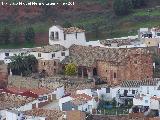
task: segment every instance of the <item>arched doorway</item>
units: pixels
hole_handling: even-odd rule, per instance
[[[93,76],[97,76],[97,68],[93,68]]]

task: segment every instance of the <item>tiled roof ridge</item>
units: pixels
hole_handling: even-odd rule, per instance
[[[136,87],[148,85],[152,86],[153,85],[157,85],[158,81],[160,81],[160,79],[145,79],[143,80],[127,80],[122,82],[121,85],[123,87]]]

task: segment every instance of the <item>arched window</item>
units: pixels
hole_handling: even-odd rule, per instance
[[[114,78],[118,77],[117,76],[115,72],[114,73]]]
[[[51,32],[50,39],[53,40],[54,40],[54,32]]]
[[[59,39],[59,33],[57,31],[55,34],[55,38],[58,39]]]

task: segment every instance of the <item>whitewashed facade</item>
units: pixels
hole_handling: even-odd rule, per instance
[[[51,45],[55,44],[59,44],[67,48],[68,48],[73,44],[81,45],[85,45],[86,44],[86,40],[85,33],[84,31],[80,32],[72,31],[74,32],[65,33],[63,28],[59,26],[53,26],[49,28],[49,44]]]

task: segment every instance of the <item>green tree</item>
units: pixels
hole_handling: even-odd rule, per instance
[[[146,5],[145,0],[132,0],[133,9],[134,8],[139,8],[145,5],[145,3]]]
[[[76,73],[76,65],[73,63],[69,63],[69,64],[65,66],[65,74],[69,76],[75,75]]]
[[[29,75],[33,72],[36,72],[37,68],[37,63],[38,63],[36,58],[34,57],[36,56],[30,55],[26,56],[22,55],[16,55],[14,56],[13,56],[11,60],[12,60],[12,61],[9,66],[10,66],[11,70],[12,70],[13,74],[20,75],[25,75],[23,76]]]
[[[29,56],[24,56],[24,64],[26,64],[26,70],[32,72],[36,72],[37,70],[37,64],[38,62],[35,56],[33,55],[27,55]]]
[[[1,33],[1,39],[2,39],[4,44],[6,44],[6,45],[10,43],[10,39],[9,41],[10,37],[10,31],[8,27],[4,27],[4,28]]]
[[[113,7],[115,14],[119,16],[126,15],[130,13],[132,9],[132,0],[114,0],[113,3]]]
[[[100,32],[100,27],[99,29],[100,23],[98,22],[94,22],[96,23],[93,23],[92,27],[94,35],[95,35],[95,39],[96,37],[98,40]]]
[[[31,27],[27,27],[25,33],[25,38],[26,42],[30,42],[34,43],[35,33],[33,28]]]
[[[68,27],[72,27],[72,25],[69,21],[65,21],[63,25],[63,27],[70,28]]]
[[[25,68],[25,65],[23,61],[24,56],[20,55],[14,55],[11,60],[10,66],[9,64],[11,71],[12,69],[13,74],[20,75],[22,75]]]
[[[19,34],[16,30],[13,34],[12,32],[12,40],[13,44],[18,45],[20,44],[19,38]]]

